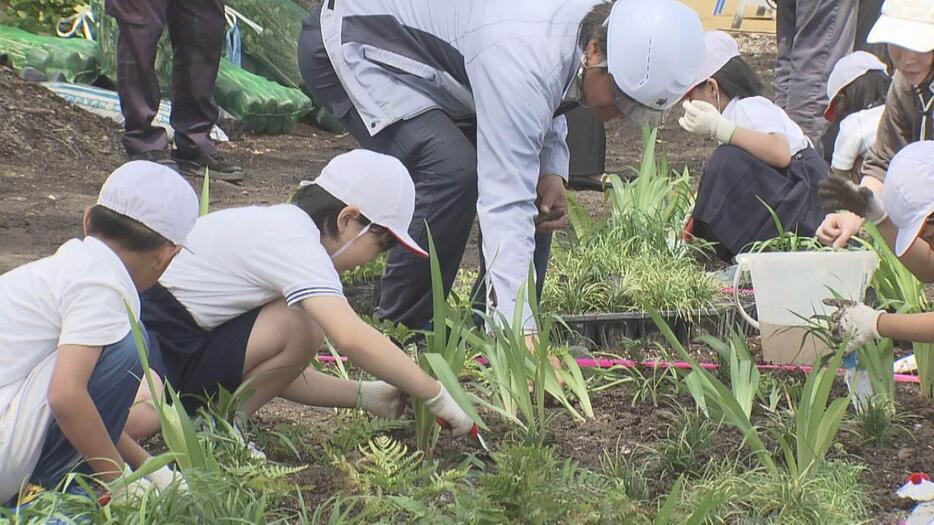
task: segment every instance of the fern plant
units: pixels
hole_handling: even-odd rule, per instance
[[[334,426],[321,433],[320,440],[323,446],[329,455],[344,455],[352,452],[378,435],[405,428],[406,424],[404,421],[383,419],[371,417],[359,410],[340,410],[337,414]]]
[[[418,449],[411,454],[405,445],[387,436],[379,436],[359,446],[360,458],[352,463],[343,456],[334,457],[337,466],[345,474],[357,493],[370,494],[378,496],[398,493],[413,486],[425,477],[423,465],[424,454]]]

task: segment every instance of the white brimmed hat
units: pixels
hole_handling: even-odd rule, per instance
[[[716,73],[733,58],[740,55],[737,42],[728,33],[721,31],[708,31],[704,33],[704,58],[700,69],[694,82],[694,87],[703,83],[710,78]]]
[[[191,185],[175,171],[161,164],[140,160],[125,163],[110,174],[101,189],[97,203],[119,214],[136,220],[174,244],[184,246],[186,238],[197,220],[199,208],[198,199]]]
[[[895,255],[902,256],[919,236],[934,211],[934,141],[922,141],[907,145],[894,156],[889,165],[882,192],[883,204],[888,216],[898,229],[895,246]]]
[[[827,82],[828,105],[823,115],[828,121],[833,119],[835,110],[834,105],[834,100],[845,87],[869,71],[881,71],[887,74],[887,66],[873,54],[863,51],[857,51],[843,57],[834,65]]]
[[[428,257],[428,253],[413,240],[408,233],[415,207],[415,189],[410,174],[404,165],[394,157],[362,149],[358,149],[336,156],[323,168],[318,178],[313,182],[346,204],[358,207],[361,213],[373,223],[386,228],[405,249],[420,257]]]
[[[934,0],[886,0],[881,9],[881,16],[873,26],[867,38],[867,43],[888,43],[897,45],[916,52],[923,53],[934,50]]]

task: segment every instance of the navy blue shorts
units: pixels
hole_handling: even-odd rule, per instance
[[[141,294],[141,318],[151,338],[150,364],[182,397],[183,404],[189,413],[194,413],[209,398],[216,397],[220,386],[232,393],[241,385],[247,344],[260,309],[253,309],[209,331],[201,329],[187,310],[167,289],[158,284]]]

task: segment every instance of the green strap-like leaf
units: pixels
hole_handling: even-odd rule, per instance
[[[421,354],[434,374],[433,374],[449,393],[454,400],[475,423],[482,429],[489,430],[483,421],[477,413],[469,399],[461,387],[456,377],[444,357],[439,354],[431,353]]]

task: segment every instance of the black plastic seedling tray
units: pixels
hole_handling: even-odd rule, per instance
[[[578,315],[566,315],[560,316],[571,332],[568,336],[575,342],[604,349],[615,348],[636,340],[655,340],[660,338],[659,330],[647,312],[624,312],[622,313],[605,313]],[[724,338],[729,335],[731,327],[736,327],[748,335],[750,328],[739,316],[734,303],[725,302],[712,308],[694,311],[688,315],[678,312],[661,312],[663,318],[681,342],[686,344],[701,335],[708,334],[720,338]],[[743,308],[752,315],[755,309],[753,298],[743,299]]]

